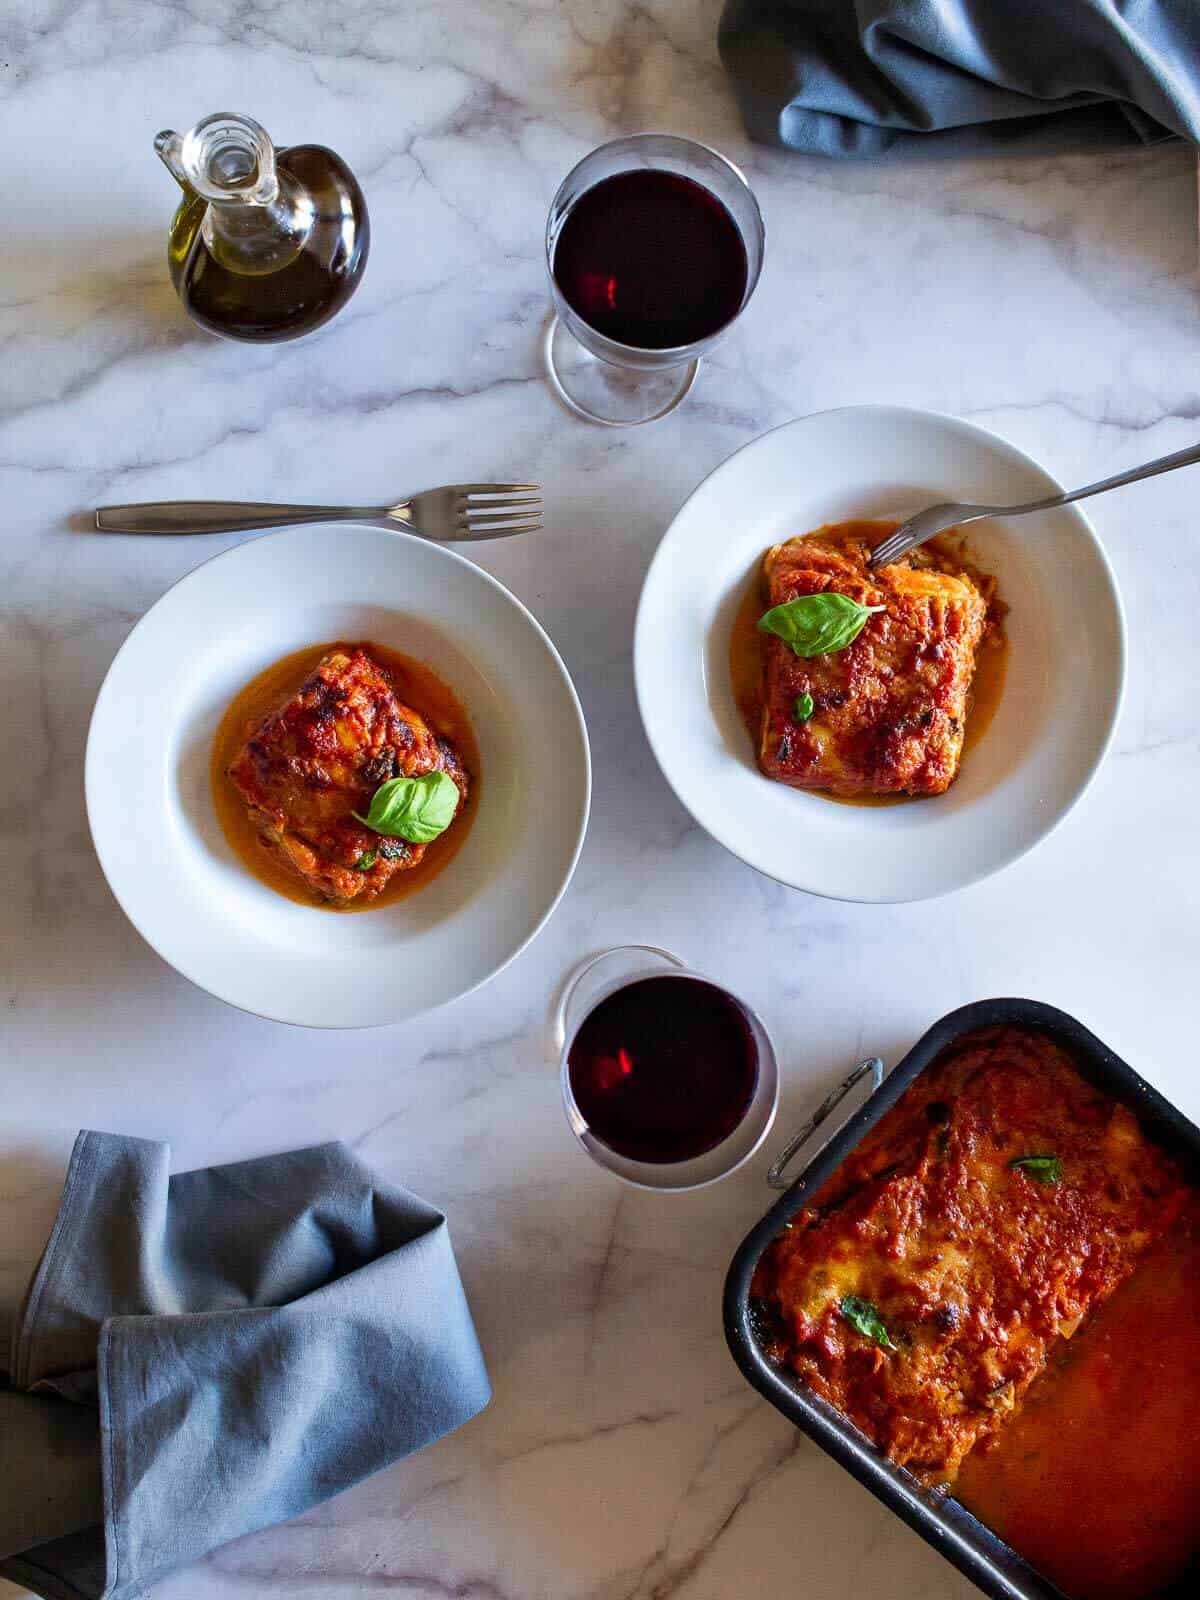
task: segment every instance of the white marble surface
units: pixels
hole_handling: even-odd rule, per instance
[[[1200,1114],[1189,1036],[1196,979],[1198,476],[1176,474],[1095,504],[1125,594],[1132,647],[1128,698],[1114,752],[1083,806],[1052,839],[1000,877],[942,902],[890,909],[827,904],[762,880],[696,831],[656,771],[637,721],[628,662],[633,611],[643,570],[666,523],[698,478],[749,437],[797,414],[845,402],[892,401],[953,410],[1001,430],[1069,481],[1093,478],[1195,441],[1200,413],[1200,328],[1193,172],[1183,149],[1097,158],[848,169],[756,150],[744,141],[715,57],[716,0],[459,0],[455,3],[214,0],[146,7],[88,0],[74,6],[10,6],[0,36],[0,147],[5,151],[0,255],[0,618],[3,628],[3,1096],[0,1117],[0,1293],[13,1294],[38,1253],[72,1135],[81,1124],[170,1139],[180,1168],[335,1137],[447,1209],[496,1388],[494,1405],[464,1432],[291,1525],[240,1542],[160,1587],[163,1600],[400,1594],[415,1600],[738,1600],[745,1595],[964,1597],[970,1587],[747,1389],[724,1351],[718,1297],[730,1251],[765,1205],[764,1157],[738,1179],[689,1200],[622,1191],[574,1150],[543,1045],[548,998],[565,967],[589,947],[630,938],[665,943],[746,994],[773,1027],[786,1068],[785,1125],[866,1048],[893,1060],[941,1012],[975,997],[1023,992],[1074,1010],[1190,1111]],[[172,581],[225,542],[102,540],[70,519],[97,501],[209,495],[363,500],[429,482],[513,475],[541,480],[552,514],[545,534],[480,557],[546,624],[574,673],[591,727],[597,776],[592,831],[568,898],[530,950],[482,993],[405,1028],[330,1037],[252,1020],[205,996],[164,966],[129,927],[107,891],[88,842],[81,792],[82,745],[96,686],[129,627]],[[592,431],[556,408],[538,372],[544,210],[565,169],[597,140],[649,125],[703,137],[745,162],[769,220],[767,264],[755,302],[680,414],[640,433]],[[166,279],[163,236],[174,190],[150,150],[154,132],[224,107],[250,111],[281,139],[328,141],[357,168],[373,208],[374,254],[358,298],[326,333],[295,346],[259,351],[210,341],[185,324]]]

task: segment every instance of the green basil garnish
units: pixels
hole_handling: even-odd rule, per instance
[[[1062,1176],[1062,1160],[1053,1154],[1031,1154],[1015,1158],[1008,1163],[1009,1169],[1025,1171],[1029,1176],[1046,1185],[1058,1184]]]
[[[364,871],[368,870],[375,864],[377,857],[377,853],[373,850],[362,853],[353,864],[355,868]]]
[[[354,816],[375,832],[403,839],[416,844],[425,844],[439,836],[453,821],[461,798],[458,786],[448,774],[440,770],[417,777],[397,777],[382,783],[375,791],[366,817],[356,812]]]
[[[758,621],[758,630],[778,635],[799,657],[811,657],[844,649],[858,637],[870,615],[885,610],[883,606],[864,606],[843,594],[828,591],[798,597],[768,610]]]
[[[855,1296],[846,1296],[841,1300],[839,1308],[842,1316],[859,1332],[883,1348],[890,1350],[897,1349],[877,1308],[871,1301]]]
[[[796,699],[793,714],[794,720],[798,723],[804,723],[812,717],[815,707],[813,697],[808,693],[804,693]]]

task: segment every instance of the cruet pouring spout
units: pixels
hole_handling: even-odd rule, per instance
[[[275,148],[264,128],[249,117],[224,112],[205,117],[184,135],[168,130],[160,133],[155,140],[155,150],[181,186],[216,204],[270,204],[278,194]]]
[[[191,190],[182,164],[181,155],[183,140],[179,134],[171,130],[164,130],[157,135],[154,142],[155,151],[183,190]]]

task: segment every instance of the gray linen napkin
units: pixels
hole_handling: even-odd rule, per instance
[[[843,0],[726,0],[718,43],[752,138],[830,157],[869,157],[1008,148],[1027,140],[1038,149],[1079,149],[1180,136],[1200,143],[1200,4],[1193,0]]]
[[[380,1184],[346,1147],[335,1144],[169,1177],[167,1145],[85,1131],[75,1144],[57,1220],[14,1327],[8,1387],[0,1387],[0,1573],[56,1600],[128,1600],[170,1571],[243,1534],[295,1515],[469,1420],[491,1398],[487,1376],[441,1213],[406,1191]]]

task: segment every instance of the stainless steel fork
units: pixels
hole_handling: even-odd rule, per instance
[[[95,525],[100,531],[142,534],[188,534],[225,532],[324,522],[365,522],[440,542],[481,541],[535,531],[542,526],[540,490],[537,485],[475,483],[432,489],[384,507],[329,506],[210,501],[174,501],[108,506],[95,510]]]
[[[1200,461],[1200,445],[1153,460],[1141,466],[1070,492],[1060,493],[1024,504],[1005,506],[952,503],[939,504],[923,510],[905,522],[872,550],[868,565],[873,568],[893,563],[904,555],[940,532],[985,517],[1009,517],[1058,508],[1069,503]]]

